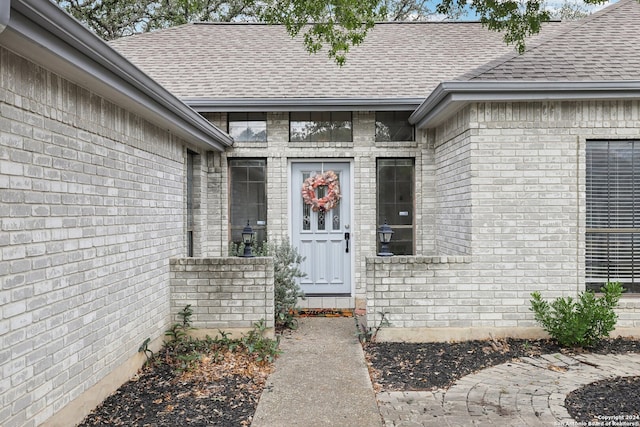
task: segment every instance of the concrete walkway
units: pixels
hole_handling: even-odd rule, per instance
[[[385,426],[402,427],[431,426],[483,426],[487,425],[508,426],[571,426],[576,424],[564,407],[564,401],[567,394],[574,390],[592,382],[608,378],[640,375],[640,354],[610,355],[582,354],[572,357],[559,354],[550,354],[495,366],[462,378],[447,390],[400,392],[385,392],[377,395]],[[605,416],[618,414],[601,414]]]
[[[283,353],[276,361],[275,368],[261,397],[252,425],[256,427],[307,426],[391,427],[511,426],[571,426],[576,424],[564,407],[564,399],[568,393],[589,383],[608,378],[640,375],[640,354],[609,355],[581,354],[569,357],[558,353],[523,359],[491,367],[460,379],[446,390],[397,392],[384,392],[374,395],[362,349],[355,335],[355,322],[353,318],[301,318],[299,330],[281,340]]]
[[[261,397],[252,423],[253,427],[308,426],[360,426],[373,427],[382,426],[382,421],[366,365],[362,348],[356,337],[355,319],[351,318],[301,318],[298,330],[288,337],[283,337],[281,343],[282,355],[276,360],[274,373],[270,375],[266,388]]]

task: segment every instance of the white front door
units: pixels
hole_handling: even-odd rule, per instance
[[[291,187],[292,213],[291,217],[292,243],[305,258],[300,269],[307,275],[299,281],[302,289],[307,295],[347,295],[351,293],[351,263],[353,247],[351,236],[350,187],[350,162],[333,162],[329,163],[315,162],[311,163],[299,162],[292,164],[292,183]],[[341,197],[336,205],[325,210],[321,204],[313,206],[304,201],[302,191],[305,180],[321,175],[332,177],[333,172],[339,184]],[[329,186],[321,185],[314,189],[315,196],[320,199],[328,195]]]

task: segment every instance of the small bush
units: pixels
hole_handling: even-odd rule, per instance
[[[614,329],[617,319],[614,309],[617,305],[623,290],[621,283],[609,282],[602,288],[603,296],[598,299],[592,291],[586,291],[580,294],[576,300],[571,297],[559,298],[550,303],[542,299],[539,292],[532,293],[531,309],[535,314],[535,320],[561,345],[567,347],[591,347],[603,338],[608,337],[610,332]]]
[[[298,298],[305,298],[304,294],[296,280],[307,275],[300,270],[300,265],[304,260],[295,247],[292,246],[286,239],[277,244],[270,245],[270,251],[274,258],[274,280],[275,322],[276,326],[294,329],[298,326],[296,320],[293,316],[293,311],[296,307]]]

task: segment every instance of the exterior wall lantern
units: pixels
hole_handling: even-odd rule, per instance
[[[378,256],[394,256],[389,250],[389,243],[394,233],[391,227],[388,225],[386,219],[384,224],[378,228],[378,234],[379,240],[381,244],[381,250]]]
[[[242,257],[253,257],[251,245],[252,243],[254,231],[250,226],[248,220],[246,225],[243,229],[241,234],[242,236],[242,240],[244,244],[244,252]]]

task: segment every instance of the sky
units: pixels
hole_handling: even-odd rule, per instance
[[[545,3],[549,10],[557,10],[562,7],[564,3],[574,3],[582,6],[583,9],[590,13],[593,13],[604,8],[609,5],[614,3],[619,0],[610,0],[603,4],[599,5],[589,5],[585,4],[582,0],[546,0]],[[473,13],[469,12],[466,16],[462,17],[461,20],[470,21],[476,20],[480,19]],[[432,9],[435,9],[435,6],[441,2],[438,0],[432,0],[431,3],[433,4]],[[444,19],[444,17],[434,17],[434,20],[439,20]]]

